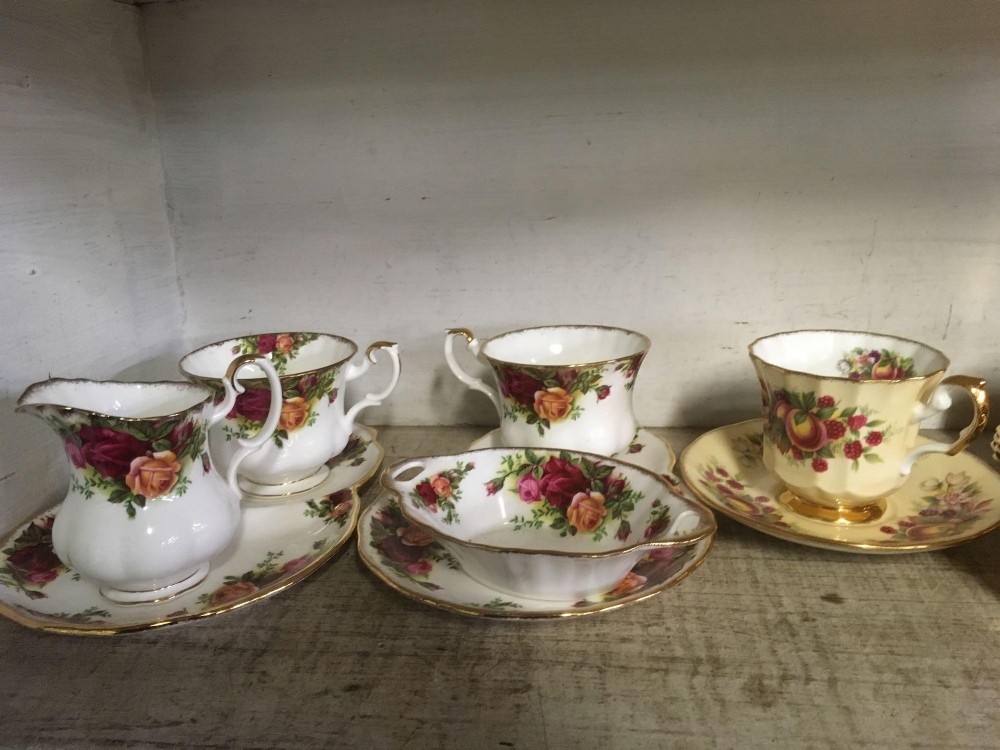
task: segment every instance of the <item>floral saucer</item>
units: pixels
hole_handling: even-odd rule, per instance
[[[669,444],[646,429],[640,428],[627,450],[614,454],[611,458],[631,463],[658,474],[672,472],[676,462],[675,453]],[[485,448],[500,448],[505,447],[501,440],[499,427],[487,433],[470,444],[466,450],[473,450]]]
[[[384,451],[376,439],[376,430],[360,424],[355,424],[351,437],[345,449],[325,464],[330,471],[321,483],[303,491],[280,495],[258,495],[243,488],[243,506],[248,507],[307,502],[312,499],[332,495],[346,488],[359,488],[370,480],[378,470],[384,456]]]
[[[689,547],[658,549],[647,554],[612,591],[582,600],[538,600],[501,593],[469,577],[455,558],[423,531],[407,524],[395,499],[389,494],[383,494],[362,513],[359,524],[358,549],[361,560],[389,587],[417,601],[460,614],[509,618],[554,618],[580,616],[612,610],[647,599],[680,582],[702,563],[712,544],[711,537]]]
[[[832,550],[876,554],[888,554],[938,550],[976,539],[1000,526],[1000,476],[984,462],[966,452],[951,457],[940,454],[925,455],[914,465],[911,477],[903,487],[886,498],[886,510],[882,517],[870,523],[843,525],[803,517],[787,509],[777,500],[785,487],[765,469],[761,459],[762,420],[758,419],[718,428],[699,437],[687,447],[680,458],[680,471],[689,488],[713,509],[755,529],[789,541]]]
[[[298,582],[322,566],[345,544],[355,529],[360,512],[359,489],[376,472],[384,454],[373,429],[357,424],[345,452],[330,461],[330,478],[307,493],[299,493],[294,500],[270,498],[264,504],[244,503],[240,526],[228,547],[212,560],[210,572],[202,584],[169,599],[146,604],[116,604],[101,596],[97,586],[63,565],[52,550],[51,526],[59,505],[41,513],[4,535],[0,544],[0,614],[30,628],[64,634],[108,635],[158,627],[230,611],[272,595]]]

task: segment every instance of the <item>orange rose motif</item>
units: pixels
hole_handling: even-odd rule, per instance
[[[430,544],[434,541],[432,537],[421,529],[410,526],[399,528],[396,532],[402,543],[407,546],[416,547],[426,546]]]
[[[181,466],[173,452],[169,451],[155,452],[151,456],[141,456],[136,458],[131,462],[129,474],[125,478],[126,484],[133,493],[151,499],[168,493],[176,484]]]
[[[592,532],[600,526],[608,512],[605,506],[605,496],[597,492],[579,492],[573,498],[566,512],[570,524],[578,530],[587,533]]]
[[[535,392],[534,409],[538,416],[551,422],[563,419],[569,414],[573,400],[564,388],[555,387]]]
[[[222,586],[215,590],[211,596],[209,605],[216,606],[236,601],[257,592],[258,588],[254,583],[247,581],[242,581],[236,583]]]
[[[287,432],[291,432],[298,429],[304,425],[308,418],[310,411],[310,405],[301,397],[296,397],[287,399],[283,402],[279,422],[279,428]]]
[[[640,589],[647,581],[646,577],[630,572],[626,576],[609,594],[611,596],[623,596],[634,592]]]
[[[430,485],[438,497],[449,497],[452,493],[452,488],[448,479],[440,475],[437,475],[430,480]]]
[[[294,346],[294,340],[292,336],[288,334],[281,334],[276,337],[275,345],[275,349],[280,352],[286,354],[292,350]]]

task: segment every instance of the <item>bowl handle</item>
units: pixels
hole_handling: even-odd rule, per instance
[[[241,369],[252,364],[256,365],[264,371],[270,387],[271,399],[268,415],[258,433],[251,437],[238,439],[239,448],[231,458],[227,472],[226,480],[235,493],[238,502],[242,495],[237,479],[237,470],[240,464],[246,457],[260,449],[271,438],[279,423],[282,406],[282,387],[278,376],[272,364],[267,358],[252,354],[246,354],[235,358],[230,364],[222,381],[225,389],[225,396],[222,402],[215,407],[209,419],[209,425],[213,425],[226,417],[235,404],[237,396],[245,391],[245,386],[238,380],[238,374]]]
[[[381,477],[381,484],[386,489],[401,494],[401,489],[405,487],[410,483],[409,480],[398,480],[399,475],[411,469],[416,468],[422,472],[425,467],[425,461],[422,457],[401,462],[401,463],[386,468]]]

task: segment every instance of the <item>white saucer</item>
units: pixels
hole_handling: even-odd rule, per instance
[[[384,454],[374,429],[357,424],[347,449],[329,463],[330,474],[323,484],[303,493],[282,498],[245,499],[240,525],[230,545],[212,560],[206,577],[189,588],[179,586],[176,594],[158,601],[138,604],[113,602],[101,594],[97,586],[61,564],[52,551],[51,523],[59,506],[46,510],[0,537],[0,614],[30,628],[57,633],[103,635],[153,628],[230,611],[264,598],[297,583],[322,566],[344,545],[355,529],[360,511],[359,488],[376,473]]]
[[[676,456],[670,445],[647,429],[640,428],[628,449],[615,454],[611,458],[631,463],[658,474],[672,472],[676,461]],[[499,427],[480,437],[468,446],[467,450],[505,447],[502,442]]]
[[[690,547],[658,550],[642,559],[614,591],[579,601],[570,600],[552,601],[523,598],[501,593],[471,578],[463,572],[458,562],[436,542],[418,546],[408,545],[397,532],[408,525],[391,495],[383,494],[362,513],[358,529],[358,549],[361,560],[387,585],[406,596],[426,604],[460,614],[509,618],[554,618],[580,616],[612,610],[647,599],[677,584],[697,568],[707,555],[712,542],[711,537]]]
[[[315,498],[331,495],[345,488],[355,487],[359,488],[375,475],[383,459],[384,451],[376,439],[377,433],[375,429],[356,423],[351,438],[343,452],[329,461],[322,469],[328,473],[320,483],[309,486],[308,479],[287,485],[293,489],[305,482],[307,486],[306,490],[281,493],[279,486],[268,490],[268,494],[257,494],[247,490],[247,486],[240,484],[243,491],[243,506],[248,507],[305,502]]]

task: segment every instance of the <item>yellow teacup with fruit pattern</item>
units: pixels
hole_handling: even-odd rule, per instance
[[[884,510],[884,498],[904,484],[916,459],[927,453],[959,454],[983,429],[988,417],[988,400],[983,380],[962,375],[943,378],[950,361],[941,351],[912,340],[875,333],[825,330],[805,330],[772,335],[755,340],[748,349],[761,384],[764,409],[763,461],[768,470],[788,487],[780,500],[795,511],[811,517],[840,522],[867,522],[879,518]],[[974,419],[954,443],[929,442],[916,446],[920,422],[951,407],[947,386],[963,387],[974,403]]]

